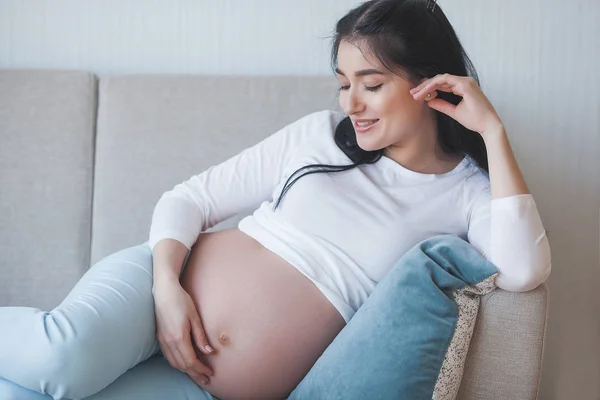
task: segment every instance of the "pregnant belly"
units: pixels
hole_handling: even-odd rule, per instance
[[[284,399],[299,383],[326,348],[345,325],[341,315],[310,280],[280,257],[237,228],[201,234],[191,252],[181,279],[182,286],[191,296],[199,312],[210,344],[216,351],[210,355],[204,355],[198,351],[201,361],[211,367],[214,373],[205,389],[220,399]]]

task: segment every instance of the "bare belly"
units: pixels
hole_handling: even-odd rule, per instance
[[[192,250],[181,279],[182,286],[192,297],[200,314],[209,342],[216,351],[210,355],[203,355],[197,351],[202,361],[213,369],[214,373],[205,389],[220,399],[283,399],[296,387],[326,348],[345,325],[345,321],[339,313],[310,280],[284,260],[238,229],[201,234]]]

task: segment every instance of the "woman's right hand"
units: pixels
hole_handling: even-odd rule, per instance
[[[213,376],[213,371],[198,359],[191,340],[193,338],[198,349],[205,354],[211,354],[214,350],[210,347],[197,310],[190,295],[184,290],[178,280],[173,279],[154,284],[153,291],[157,332],[157,338],[163,354],[172,366],[189,375],[197,385],[210,383],[209,376]],[[211,350],[206,350],[207,345]]]

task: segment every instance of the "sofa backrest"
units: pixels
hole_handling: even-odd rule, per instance
[[[100,80],[93,211],[91,263],[119,249],[147,241],[153,209],[161,194],[189,178],[253,145],[293,121],[311,112],[326,109],[337,109],[336,89],[338,84],[334,77],[300,77],[136,76],[107,77]],[[237,216],[216,226],[212,230],[233,226],[252,210],[244,210]]]
[[[24,305],[48,308],[55,306],[62,300],[89,266],[92,198],[93,156],[97,102],[97,81],[95,76],[86,72],[62,71],[0,70],[0,305]]]
[[[337,108],[336,89],[338,85],[334,77],[309,77],[121,76],[98,79],[91,73],[78,71],[2,70],[0,74],[0,258],[0,305],[26,305],[49,310],[59,303],[89,266],[110,253],[147,240],[153,208],[162,193],[192,176],[256,143],[287,124],[313,111]],[[211,231],[234,226],[252,210],[244,210],[238,215],[216,226]]]

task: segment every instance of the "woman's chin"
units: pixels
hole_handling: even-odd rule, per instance
[[[384,147],[378,145],[374,143],[362,143],[357,141],[358,146],[363,150],[366,151],[377,151],[382,149]]]

